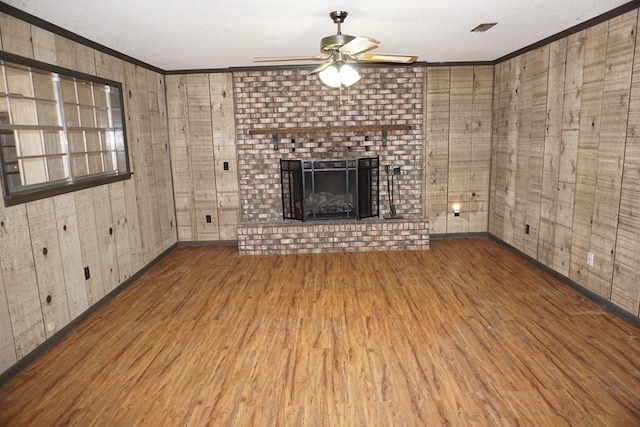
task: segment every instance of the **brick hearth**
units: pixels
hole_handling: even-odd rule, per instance
[[[347,221],[343,220],[306,222],[294,221],[284,221],[240,226],[238,230],[238,248],[241,255],[343,252],[358,252],[380,250],[429,250],[429,226],[428,221],[417,219],[387,220],[379,218],[371,218],[359,221]]]

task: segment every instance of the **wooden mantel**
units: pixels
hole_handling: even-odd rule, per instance
[[[410,125],[370,125],[366,126],[356,126],[334,127],[309,127],[287,128],[253,129],[248,131],[250,135],[279,134],[289,134],[312,133],[325,133],[348,132],[372,132],[381,131],[408,130],[412,129]]]

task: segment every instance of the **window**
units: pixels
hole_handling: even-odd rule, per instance
[[[0,58],[0,164],[5,204],[9,206],[54,195],[129,178],[130,176],[124,121],[122,88],[119,83],[65,70],[1,53]]]

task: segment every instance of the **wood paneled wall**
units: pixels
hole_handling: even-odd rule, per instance
[[[0,373],[6,370],[174,244],[177,240],[170,163],[164,76],[87,47],[7,15],[0,14],[0,39],[3,51],[81,72],[121,82],[123,86],[127,118],[126,127],[133,175],[131,179],[6,208],[0,201]],[[90,278],[85,281],[84,268],[89,267]]]
[[[637,316],[640,309],[640,50],[636,39],[638,22],[636,10],[494,66],[425,67],[423,115],[425,148],[423,196],[424,209],[434,235],[486,231]],[[124,88],[128,138],[133,177],[129,180],[7,208],[0,204],[0,373],[8,368],[178,241],[236,240],[240,214],[236,150],[235,111],[231,73],[169,75],[165,76],[95,50],[9,16],[0,14],[0,42],[3,51],[122,82]],[[594,267],[587,266],[587,252],[595,253]],[[452,204],[461,204],[461,216],[453,216]],[[91,279],[84,279],[84,267],[90,267]]]
[[[237,240],[237,227],[240,221],[240,206],[238,184],[233,86],[231,73],[167,75],[167,96],[168,100],[172,166],[174,179],[178,236],[179,241],[200,241]],[[212,222],[206,222],[209,216]],[[223,168],[226,162],[228,169]]]
[[[640,221],[640,52],[637,41],[638,9],[496,65],[494,92],[494,122],[492,164],[490,233],[597,294],[638,316],[640,307],[640,247],[638,236]],[[586,264],[589,251],[595,255],[593,267]]]
[[[424,110],[426,154],[424,196],[426,217],[431,221],[431,234],[487,232],[489,211],[489,192],[493,82],[493,66],[426,67],[426,77]],[[452,207],[455,203],[461,206],[460,216],[454,216]]]
[[[493,79],[493,66],[470,66],[466,67],[426,67],[423,116],[426,145],[425,185],[423,189],[426,215],[430,220],[433,234],[476,232],[488,231]],[[234,123],[235,123],[231,73],[204,74],[167,75],[167,94],[178,233],[179,241],[235,240],[240,213]],[[461,215],[454,218],[451,206],[455,203],[461,203]],[[230,171],[223,171],[223,161],[229,162]],[[212,223],[206,223],[206,215],[212,216]]]

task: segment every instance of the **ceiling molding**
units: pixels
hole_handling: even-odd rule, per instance
[[[156,67],[100,44],[46,21],[0,1],[0,13],[4,13],[11,16],[48,31],[54,34],[67,38],[73,41],[91,48],[142,67],[159,73],[164,74],[166,71]]]
[[[238,67],[199,69],[165,70],[147,63],[95,42],[35,16],[0,1],[0,13],[4,13],[53,33],[112,56],[161,74],[166,75],[213,73],[221,73],[255,71],[264,71],[302,69],[312,69],[316,65],[284,65]],[[426,67],[495,65],[573,34],[611,19],[640,7],[640,0],[634,0],[586,21],[496,59],[483,61],[459,62],[433,62],[419,61],[409,65],[395,64],[364,64],[360,66],[373,67]]]
[[[494,64],[498,64],[505,61],[541,47],[596,25],[636,9],[640,8],[640,0],[634,0],[625,4],[577,25],[546,38],[501,57],[494,60]]]

